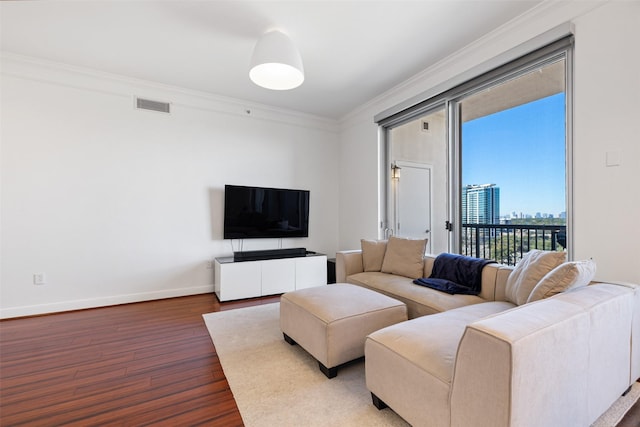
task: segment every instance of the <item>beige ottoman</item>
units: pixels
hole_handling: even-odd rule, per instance
[[[280,303],[280,324],[285,340],[292,345],[297,343],[317,360],[321,371],[329,378],[336,377],[338,366],[364,356],[364,345],[367,335],[382,328],[407,320],[407,310],[404,303],[371,290],[351,284],[334,284],[330,285],[303,289],[283,294]]]

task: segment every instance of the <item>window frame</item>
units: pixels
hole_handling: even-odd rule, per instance
[[[381,222],[380,237],[386,237],[391,215],[389,210],[392,205],[391,196],[390,130],[416,119],[445,105],[447,121],[447,159],[448,199],[446,217],[453,226],[449,234],[449,252],[459,253],[461,249],[461,127],[460,118],[460,100],[473,94],[523,75],[541,67],[561,60],[565,60],[565,166],[566,226],[568,259],[573,259],[574,247],[573,231],[574,227],[573,171],[573,53],[574,39],[573,35],[568,35],[481,74],[440,93],[417,102],[410,106],[392,114],[382,113],[374,118],[379,127],[379,135],[381,162],[380,208]]]

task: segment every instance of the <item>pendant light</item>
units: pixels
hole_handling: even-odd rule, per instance
[[[256,84],[267,89],[278,90],[286,90],[295,88],[301,85],[304,80],[304,73],[302,61],[300,54],[291,40],[287,35],[280,31],[274,30],[264,34],[255,46],[251,60],[249,75],[251,80]]]

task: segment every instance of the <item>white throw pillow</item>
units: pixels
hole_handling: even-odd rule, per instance
[[[588,285],[594,278],[596,271],[596,263],[592,260],[565,262],[545,275],[535,287],[526,302],[530,302],[550,297],[556,294],[572,289]]]
[[[511,302],[517,305],[521,305],[526,303],[531,293],[540,280],[549,272],[561,264],[566,261],[566,254],[562,252],[535,250],[531,250],[523,256],[509,276],[506,285],[505,294],[507,301]]]

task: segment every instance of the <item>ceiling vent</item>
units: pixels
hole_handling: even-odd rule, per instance
[[[146,99],[136,97],[136,108],[141,109],[159,112],[166,113],[170,113],[170,103],[157,101]]]

